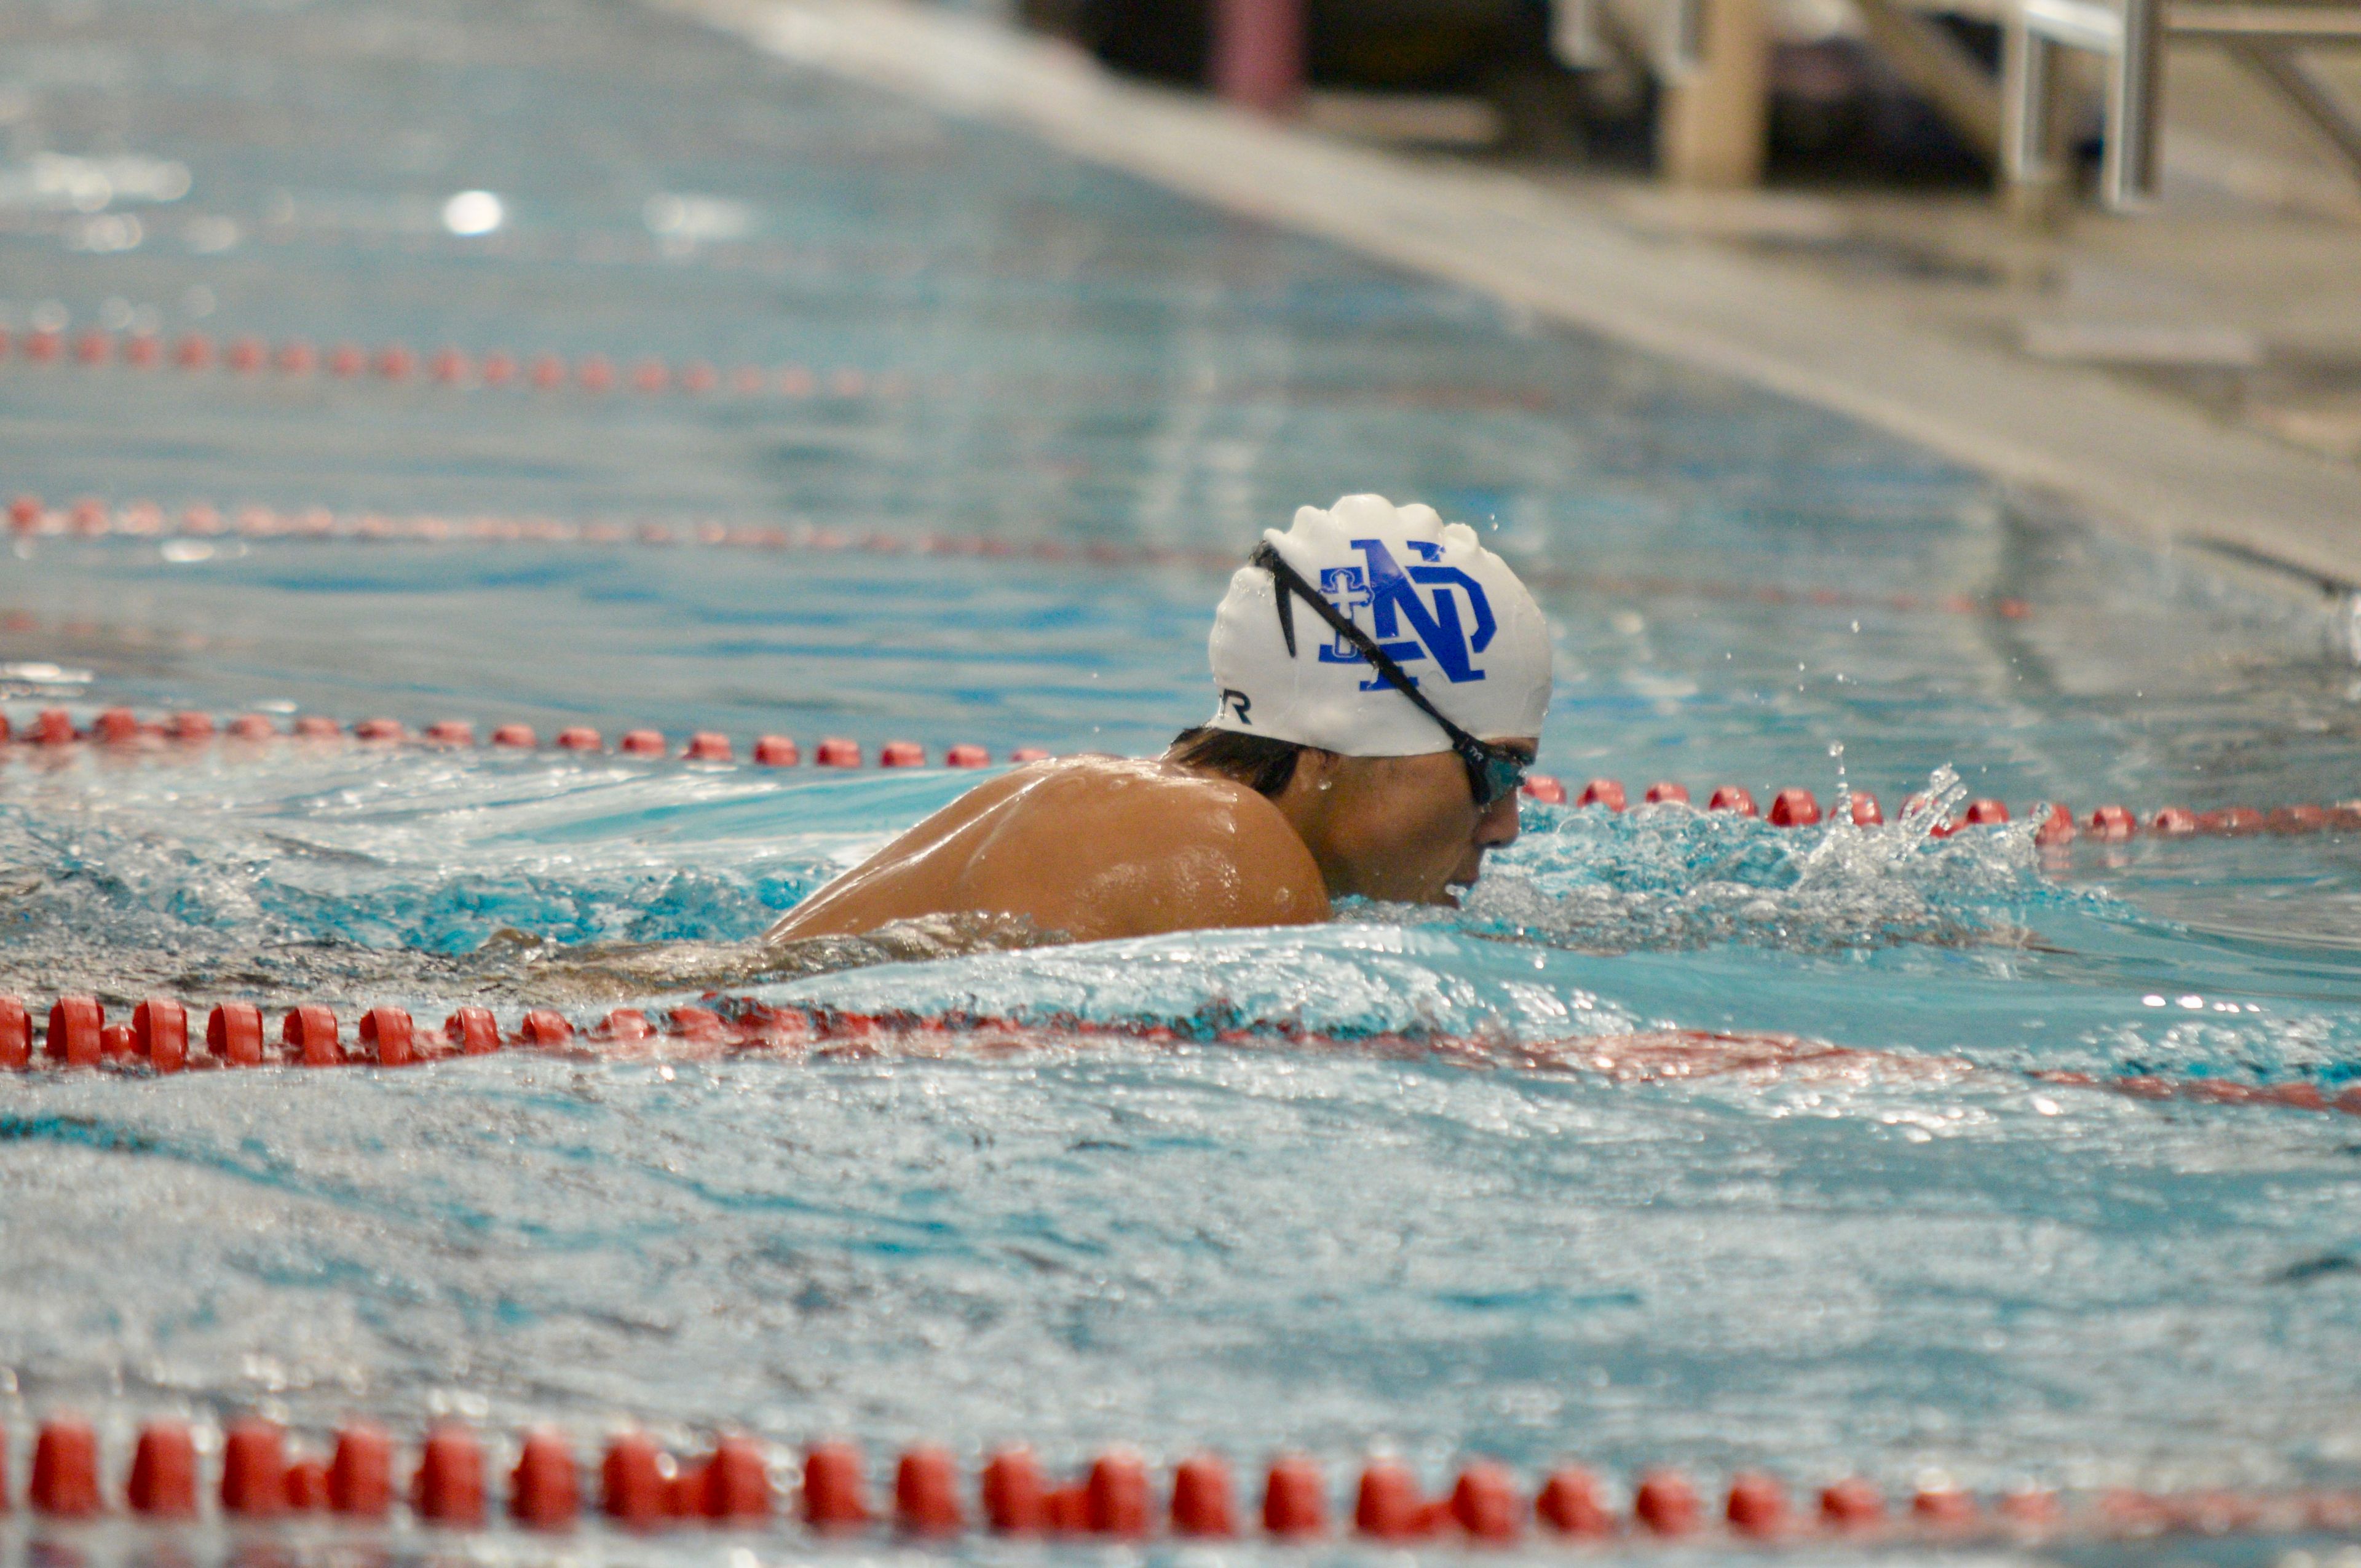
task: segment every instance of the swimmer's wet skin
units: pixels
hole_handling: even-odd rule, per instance
[[[1551,641],[1540,609],[1513,573],[1463,524],[1445,524],[1431,508],[1364,495],[1299,510],[1289,532],[1273,531],[1231,582],[1209,641],[1218,710],[1154,762],[1088,757],[1035,764],[972,791],[811,897],[770,930],[768,943],[857,935],[922,917],[968,916],[1016,923],[1043,940],[1095,940],[1196,928],[1317,923],[1340,897],[1448,905],[1480,875],[1484,854],[1518,836],[1517,781],[1534,755],[1551,689]]]

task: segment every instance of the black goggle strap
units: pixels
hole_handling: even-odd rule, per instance
[[[1298,655],[1290,599],[1299,596],[1346,642],[1368,660],[1378,675],[1434,721],[1453,742],[1455,751],[1470,765],[1472,781],[1477,769],[1482,768],[1486,784],[1477,792],[1496,798],[1499,791],[1490,790],[1491,769],[1487,765],[1496,759],[1522,770],[1522,762],[1481,741],[1448,718],[1421,692],[1403,670],[1374,640],[1337,609],[1286,561],[1267,539],[1250,554],[1249,565],[1269,571],[1277,587],[1277,609],[1285,645],[1291,659]]]

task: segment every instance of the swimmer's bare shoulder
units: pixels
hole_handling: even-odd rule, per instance
[[[1316,862],[1276,806],[1244,784],[1155,761],[1082,757],[1031,764],[970,792],[807,900],[766,933],[766,941],[864,933],[892,922],[933,915],[975,914],[1017,919],[1075,940],[1093,940],[1192,928],[1317,923],[1330,916],[1328,896]]]

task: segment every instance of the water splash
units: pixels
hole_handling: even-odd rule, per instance
[[[1471,893],[1461,919],[1464,929],[1595,952],[1687,949],[1739,942],[1799,951],[1875,948],[1902,943],[2009,946],[2025,940],[2017,916],[2023,905],[2051,896],[2039,879],[2028,825],[1933,838],[1966,792],[1948,765],[1931,773],[1925,794],[1889,825],[1861,828],[1841,809],[1813,828],[1780,828],[1730,812],[1701,811],[1678,803],[1642,806],[1624,813],[1529,807],[1527,831]]]

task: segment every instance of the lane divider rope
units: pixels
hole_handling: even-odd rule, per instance
[[[1380,1034],[1349,1039],[1282,1022],[1098,1023],[1069,1016],[1027,1023],[967,1013],[874,1014],[710,996],[716,1006],[683,1005],[652,1017],[645,1008],[616,1007],[585,1026],[555,1007],[527,1008],[506,1028],[490,1007],[459,1005],[437,1026],[421,1025],[405,1007],[385,1003],[362,1011],[349,1045],[335,1008],[313,1003],[287,1008],[275,1032],[259,1004],[232,1001],[214,1005],[197,1035],[189,1006],[166,996],[138,1002],[126,1022],[111,1024],[98,996],[69,993],[54,1000],[43,1028],[21,997],[0,994],[0,1072],[104,1071],[142,1076],[259,1068],[411,1067],[522,1048],[595,1059],[660,1056],[692,1058],[752,1052],[818,1061],[942,1054],[955,1050],[1054,1049],[1115,1043],[1259,1047],[1456,1062],[1489,1068],[1592,1075],[1628,1084],[1687,1082],[1708,1077],[1776,1079],[1960,1078],[1979,1070],[1963,1059],[1839,1046],[1791,1036],[1676,1029],[1516,1043],[1436,1033]],[[2024,1080],[2057,1088],[2112,1092],[2140,1100],[2257,1106],[2361,1116],[2361,1083],[2329,1093],[2309,1080],[2272,1083],[2047,1069],[2023,1073]]]
[[[0,710],[0,760],[21,751],[58,752],[86,745],[115,755],[188,758],[214,743],[247,750],[282,740],[472,748],[483,743],[468,720],[444,720],[415,733],[394,718],[368,718],[346,726],[321,714],[299,716],[287,729],[268,716],[247,713],[219,723],[208,713],[185,711],[144,720],[128,707],[108,708],[79,726],[69,709],[51,707],[25,721]],[[2117,841],[2144,833],[2156,837],[2283,835],[2361,829],[2361,798],[2325,806],[2300,804],[2263,809],[2239,805],[2201,812],[2169,805],[2141,815],[2121,805],[2101,806],[2081,819],[2064,804],[2046,803],[2034,839],[2044,847],[2059,847],[2081,836]],[[1749,788],[1735,784],[1714,787],[1705,807],[1791,829],[1815,827],[1841,812],[1858,828],[1883,826],[1887,820],[1874,793],[1853,788],[1826,812],[1813,792],[1797,786],[1773,791],[1767,813]],[[730,765],[739,758],[732,738],[719,731],[696,731],[675,753],[663,730],[633,728],[618,738],[612,755]],[[1614,777],[1592,778],[1573,792],[1554,774],[1531,773],[1522,793],[1540,804],[1621,813],[1631,808],[1626,786]],[[1968,801],[1956,817],[1927,823],[1928,835],[1942,839],[1969,828],[2004,826],[2013,819],[2008,806],[1994,797]],[[793,738],[771,733],[755,739],[748,753],[754,766],[772,768],[801,765],[804,751]],[[814,766],[855,769],[867,765],[869,754],[856,740],[829,736],[811,751]],[[925,767],[934,759],[919,741],[888,740],[875,750],[876,765],[885,768]],[[552,743],[560,750],[588,755],[609,755],[606,739],[596,728],[575,726],[559,729]],[[541,736],[532,726],[511,722],[492,728],[488,741],[492,748],[530,751],[542,747]],[[942,749],[939,765],[949,768],[985,768],[995,761],[989,748],[967,741]],[[1642,806],[1694,806],[1688,787],[1667,779],[1645,787]],[[1052,753],[1038,746],[1017,746],[1003,753],[1010,764],[1046,760]],[[1903,805],[1905,819],[1927,812],[1926,797],[1913,795]]]
[[[398,720],[374,718],[346,725],[322,715],[299,715],[287,729],[264,714],[244,714],[217,724],[213,715],[190,710],[144,720],[127,707],[102,710],[84,727],[65,708],[46,708],[27,723],[0,711],[0,761],[13,754],[59,754],[85,746],[104,755],[187,760],[214,746],[235,757],[278,741],[329,746],[341,742],[465,749],[485,745],[506,751],[541,750],[543,739],[531,725],[500,724],[480,742],[475,725],[464,720],[441,721],[415,733]],[[570,726],[558,729],[549,744],[568,753],[734,765],[739,756],[731,737],[718,731],[695,731],[675,753],[664,732],[643,727],[624,731],[610,748],[603,732],[590,726]],[[747,753],[754,765],[765,768],[796,767],[804,762],[804,749],[791,737],[769,733],[755,739]],[[822,768],[858,769],[867,765],[871,753],[853,739],[829,736],[811,750],[811,764]],[[875,764],[882,768],[925,767],[931,762],[928,749],[917,741],[889,740],[875,748]],[[989,767],[995,760],[987,747],[959,742],[939,751],[939,766],[956,769]],[[1016,746],[1003,753],[1010,764],[1046,760],[1052,754],[1042,747]]]
[[[249,384],[302,383],[321,375],[350,384],[419,385],[454,390],[574,392],[598,397],[627,389],[646,396],[678,393],[693,397],[900,399],[917,390],[938,396],[990,396],[1005,389],[999,376],[986,382],[943,369],[923,378],[909,369],[738,363],[724,370],[699,357],[673,363],[660,355],[584,352],[570,360],[551,349],[529,354],[498,346],[474,353],[450,343],[425,354],[399,340],[370,347],[350,338],[325,345],[299,334],[272,340],[253,332],[217,336],[192,329],[168,341],[154,330],[87,328],[70,333],[60,326],[39,324],[16,334],[0,328],[0,372],[17,363],[35,374],[57,370],[222,373]],[[1549,412],[1560,400],[1544,388],[1411,381],[1393,384],[1390,401],[1450,411]],[[1060,377],[1063,395],[1086,399],[1170,396],[1167,378]],[[1224,378],[1229,395],[1249,400],[1304,390],[1299,386]]]
[[[8,503],[8,529],[18,539],[291,540],[312,542],[466,543],[734,548],[1016,559],[1111,567],[1182,567],[1225,575],[1238,565],[1234,552],[1099,542],[1077,544],[1052,539],[1020,541],[983,534],[854,532],[822,526],[613,520],[581,521],[539,516],[342,513],[323,505],[287,511],[256,504],[225,510],[199,500],[172,514],[153,501],[135,500],[117,507],[90,496],[59,509],[27,492]],[[1779,606],[1879,609],[2017,620],[2031,615],[2027,601],[2008,596],[1877,594],[1573,572],[1541,563],[1527,563],[1520,573],[1530,587],[1631,596],[1680,596]]]
[[[2156,837],[2287,835],[2361,829],[2361,798],[2328,805],[2299,804],[2263,809],[2240,805],[2200,812],[2171,805],[2143,814],[2121,805],[2100,806],[2080,819],[2072,807],[2059,802],[2038,803],[2026,810],[2039,820],[2034,841],[2045,847],[2059,847],[2083,835],[2102,840],[2123,840],[2145,833]],[[1844,792],[1826,813],[1811,790],[1793,786],[1773,792],[1769,811],[1762,811],[1752,790],[1727,784],[1712,790],[1706,809],[1761,819],[1781,828],[1809,828],[1841,813],[1861,828],[1883,826],[1887,820],[1874,793],[1855,788]],[[1590,779],[1570,796],[1564,781],[1548,775],[1528,775],[1525,793],[1546,804],[1600,808],[1619,815],[1630,807],[1622,782],[1607,776]],[[2005,826],[2013,819],[2008,806],[1995,797],[1968,800],[1956,816],[1927,821],[1928,836],[1944,839],[1969,828]],[[1690,791],[1676,781],[1660,781],[1645,787],[1642,805],[1692,805]],[[1903,802],[1905,820],[1929,812],[1928,797],[1914,794]]]
[[[650,396],[674,392],[693,396],[897,399],[910,394],[916,380],[909,373],[839,367],[824,373],[799,363],[774,368],[748,364],[723,371],[695,358],[675,366],[653,354],[618,360],[595,351],[571,360],[549,350],[525,356],[498,347],[475,356],[450,345],[423,356],[399,341],[370,348],[348,340],[324,346],[302,336],[284,337],[275,344],[251,333],[221,339],[192,330],[168,343],[158,334],[89,329],[70,334],[60,329],[38,327],[16,334],[0,327],[0,363],[14,361],[37,368],[171,370],[190,375],[221,372],[243,378],[302,381],[322,375],[339,381],[429,385],[452,389],[572,391],[598,395],[626,389]]]
[[[1850,1476],[1808,1491],[1800,1508],[1780,1477],[1751,1469],[1706,1492],[1676,1468],[1653,1468],[1631,1477],[1621,1499],[1592,1469],[1567,1464],[1549,1469],[1532,1486],[1507,1464],[1472,1459],[1433,1497],[1405,1463],[1376,1456],[1357,1468],[1345,1508],[1336,1508],[1327,1466],[1302,1453],[1278,1454],[1243,1503],[1225,1458],[1202,1450],[1160,1467],[1129,1446],[1102,1450],[1076,1475],[1059,1479],[1024,1445],[992,1450],[963,1488],[959,1460],[947,1447],[919,1443],[898,1453],[888,1497],[873,1497],[863,1450],[834,1438],[796,1449],[726,1430],[701,1453],[673,1456],[642,1431],[617,1432],[586,1466],[571,1436],[551,1426],[527,1430],[496,1456],[470,1425],[442,1420],[399,1453],[392,1433],[370,1421],[346,1423],[314,1450],[291,1452],[286,1429],[260,1417],[232,1420],[218,1434],[179,1419],[151,1420],[139,1428],[123,1480],[107,1487],[96,1429],[79,1416],[57,1414],[37,1429],[26,1500],[43,1522],[90,1520],[120,1508],[139,1522],[168,1529],[214,1516],[247,1529],[315,1514],[357,1523],[469,1532],[493,1527],[500,1501],[492,1482],[505,1469],[507,1518],[520,1530],[565,1532],[588,1522],[635,1533],[691,1527],[774,1531],[785,1515],[811,1535],[843,1540],[892,1531],[915,1545],[946,1545],[979,1530],[994,1535],[1220,1541],[1258,1534],[1282,1545],[1314,1545],[1348,1534],[1380,1542],[1505,1547],[1529,1538],[1574,1545],[1611,1541],[1812,1547],[1905,1543],[1936,1547],[2150,1540],[2175,1535],[2350,1534],[2361,1530],[2361,1493],[2334,1489],[2153,1493],[2126,1488],[2070,1495],[2034,1488],[1989,1497],[1944,1486],[1921,1487],[1895,1507],[1872,1482]],[[9,1506],[0,1465],[0,1512]]]

